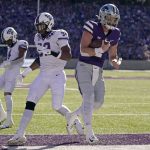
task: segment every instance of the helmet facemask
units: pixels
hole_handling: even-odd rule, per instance
[[[4,44],[8,45],[10,48],[13,44],[13,40],[12,39],[8,39],[10,40],[4,41]]]
[[[47,33],[47,31],[48,25],[47,25],[43,22],[44,23],[39,23],[35,25],[37,32],[41,34],[42,35]]]
[[[119,20],[119,18],[115,16],[109,15],[110,14],[106,15],[105,14],[104,19],[102,23],[102,24],[108,28],[109,29],[114,29],[112,28],[117,27]]]

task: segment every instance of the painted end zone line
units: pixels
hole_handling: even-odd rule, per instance
[[[15,150],[27,149],[28,150],[40,150],[38,149],[45,150],[49,150],[47,149],[54,150],[150,150],[150,145],[121,145],[105,146],[96,145],[94,146],[50,146],[46,145],[44,146],[25,146],[11,147],[3,146],[2,149]]]
[[[8,147],[7,145],[7,141],[13,136],[11,135],[0,135],[0,145],[6,146],[5,147],[5,149],[11,149],[9,150],[18,149],[24,148],[27,149],[42,149],[46,150],[50,149],[55,150],[100,150],[150,150],[150,134],[96,134],[99,140],[97,144],[92,146],[88,144],[85,140],[85,136],[81,135],[75,135],[77,134],[69,135],[62,135],[59,134],[55,135],[26,135],[27,139],[27,143],[23,146],[19,147]]]

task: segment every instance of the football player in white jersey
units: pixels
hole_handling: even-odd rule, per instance
[[[37,32],[34,39],[35,45],[36,45],[39,56],[32,64],[29,68],[25,69],[23,73],[21,74],[21,78],[24,77],[30,72],[35,69],[40,67],[40,72],[39,74],[33,82],[30,87],[29,93],[28,93],[26,105],[25,110],[18,129],[16,134],[13,138],[8,141],[8,145],[21,145],[25,143],[26,141],[26,137],[24,136],[25,130],[32,117],[34,109],[36,105],[40,98],[44,95],[47,90],[51,89],[52,97],[52,106],[54,110],[55,110],[62,115],[66,117],[67,122],[70,122],[67,124],[73,123],[69,126],[66,126],[69,134],[73,124],[77,130],[78,134],[83,134],[83,131],[82,126],[78,118],[70,118],[72,117],[67,115],[70,111],[67,107],[63,105],[63,101],[66,81],[66,76],[64,71],[64,67],[69,59],[71,59],[71,51],[70,46],[68,42],[69,39],[68,34],[65,30],[61,29],[57,30],[51,30],[54,25],[54,20],[52,15],[48,13],[45,12],[38,15],[35,20],[35,25]]]
[[[20,73],[20,68],[24,62],[24,59],[26,55],[26,52],[28,48],[28,42],[24,40],[18,40],[17,37],[17,33],[14,28],[10,27],[8,27],[4,29],[1,34],[2,42],[8,46],[7,56],[7,60],[2,63],[1,66],[2,67],[6,68],[5,69],[4,73],[0,76],[0,89],[4,89],[4,95],[6,103],[7,114],[7,118],[1,102],[0,103],[0,121],[4,121],[4,122],[0,127],[0,129],[3,129],[11,127],[14,124],[12,116],[12,109],[13,105],[12,98],[12,93],[14,90],[16,82],[16,78]]]

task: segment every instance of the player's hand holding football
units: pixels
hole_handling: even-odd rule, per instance
[[[94,56],[101,57],[104,52],[108,51],[108,50],[110,46],[110,42],[107,42],[103,40],[101,46],[102,47],[96,48],[95,49],[95,53],[96,55]]]
[[[101,49],[102,47],[103,51],[104,52],[108,51],[108,50],[110,46],[110,42],[103,40],[102,41]]]

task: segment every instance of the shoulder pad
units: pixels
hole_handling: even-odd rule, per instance
[[[18,43],[19,47],[27,49],[28,47],[28,42],[24,40],[19,40]]]
[[[61,39],[67,39],[68,41],[69,37],[67,31],[63,30],[64,29],[61,29],[57,30],[57,34],[56,32],[58,40]]]
[[[87,21],[86,21],[83,27],[84,30],[90,32],[92,34],[93,34],[93,30],[95,25],[99,25],[97,23],[91,20]]]

